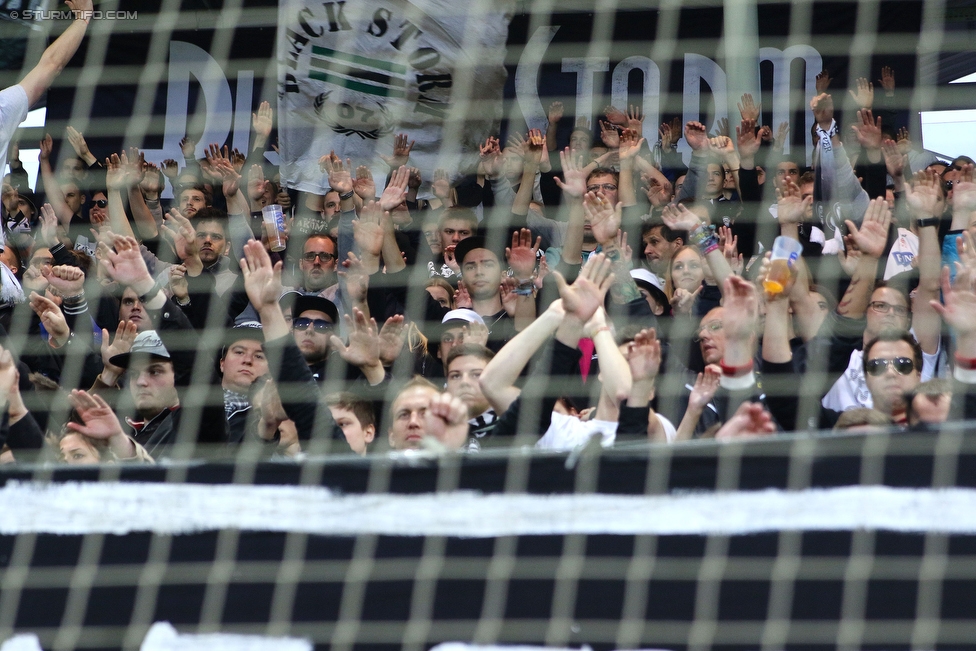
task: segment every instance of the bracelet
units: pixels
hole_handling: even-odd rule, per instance
[[[517,287],[513,290],[516,295],[523,296],[530,296],[534,295],[535,287],[534,279],[530,278],[528,280],[520,281]]]
[[[723,360],[720,364],[720,366],[723,376],[732,377],[736,377],[744,375],[753,370],[754,366],[753,362],[751,361],[746,364],[738,366],[732,366],[726,365]]]
[[[968,370],[976,370],[976,358],[969,358],[961,357],[957,351],[954,356],[955,361],[957,368]]]
[[[916,219],[916,226],[919,228],[929,227],[933,226],[938,227],[942,220],[938,217],[928,217],[930,218]]]
[[[736,172],[740,171],[740,168],[733,168],[735,169],[729,168],[729,171],[732,172]]]
[[[353,197],[354,193],[354,191],[349,191],[349,192],[343,194],[339,194],[340,200],[347,200]]]

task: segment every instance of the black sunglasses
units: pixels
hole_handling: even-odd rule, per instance
[[[321,319],[299,318],[293,320],[292,326],[294,330],[306,330],[311,324],[314,328],[315,332],[320,333],[326,333],[332,331],[334,324]]]
[[[909,375],[914,369],[914,360],[904,357],[899,357],[894,359],[875,359],[867,361],[865,365],[866,372],[873,376],[879,376],[884,374],[887,370],[890,364],[899,375]]]
[[[94,205],[95,205],[100,208],[106,208],[108,204],[108,200],[104,199],[100,200],[93,200]]]
[[[325,263],[330,263],[338,257],[334,254],[325,252],[306,252],[302,257],[305,262],[314,262],[317,257],[321,259]]]

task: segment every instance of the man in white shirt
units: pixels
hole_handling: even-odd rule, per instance
[[[8,147],[18,126],[26,118],[29,107],[39,100],[76,51],[84,37],[91,17],[93,5],[91,0],[65,0],[68,7],[75,12],[75,18],[65,32],[46,49],[37,65],[17,84],[0,91],[0,172],[5,172]]]

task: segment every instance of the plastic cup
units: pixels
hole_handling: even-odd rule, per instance
[[[267,234],[270,250],[273,252],[285,251],[286,247],[284,216],[281,206],[277,204],[272,204],[262,208],[262,214],[264,226]]]
[[[784,236],[778,236],[774,242],[771,258],[771,268],[766,278],[763,282],[764,289],[770,294],[778,294],[783,292],[796,272],[796,263],[802,253],[802,243],[792,238]]]

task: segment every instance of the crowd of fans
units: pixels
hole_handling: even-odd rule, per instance
[[[971,416],[967,388],[976,383],[976,189],[971,158],[942,161],[914,147],[903,116],[883,105],[895,94],[894,71],[883,69],[878,94],[865,79],[851,89],[847,128],[835,121],[829,74],[822,73],[811,105],[817,124],[805,146],[789,146],[789,125],[760,126],[761,109],[748,94],[741,97],[739,125],[665,122],[656,143],[647,143],[640,109],[605,108],[596,133],[585,120],[568,125],[558,101],[549,108],[549,130],[484,141],[478,169],[423,172],[411,166],[409,134],[400,134],[378,160],[348,161],[324,151],[320,193],[289,190],[267,158],[275,117],[267,102],[255,113],[249,152],[209,144],[202,159],[191,136],[181,143],[185,160],[146,161],[140,151],[92,153],[82,133],[68,126],[65,150],[56,157],[50,135],[40,143],[40,179],[32,191],[13,143],[4,180],[0,386],[5,461],[57,458],[68,463],[143,461],[213,451],[290,456],[318,449],[356,453],[393,449],[473,450],[516,443],[563,451],[597,438],[605,447],[626,438],[670,443],[704,437],[733,438],[796,430],[926,428]],[[765,291],[774,239],[783,235],[803,245],[783,292]],[[37,96],[28,79],[0,93],[3,134]],[[687,167],[676,149],[681,137],[692,151]],[[383,180],[371,176],[378,163],[390,169]]]

